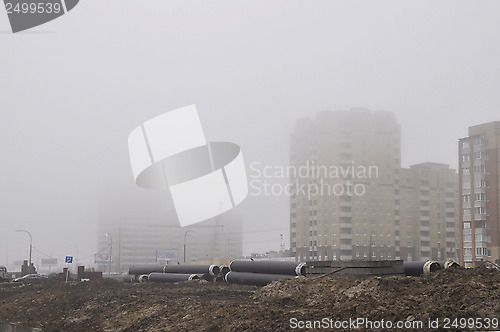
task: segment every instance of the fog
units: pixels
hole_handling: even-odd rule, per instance
[[[176,218],[169,191],[141,189],[135,185],[128,156],[127,136],[136,126],[155,116],[179,107],[196,104],[207,140],[233,142],[240,145],[247,167],[253,162],[285,166],[289,164],[289,136],[298,117],[311,117],[319,111],[363,107],[394,112],[401,126],[402,144],[402,166],[429,161],[457,166],[457,139],[466,135],[469,126],[500,119],[500,27],[499,2],[415,1],[166,1],[109,0],[105,1],[83,1],[68,14],[52,22],[22,33],[12,35],[5,10],[0,10],[0,152],[0,264],[28,258],[29,237],[15,229],[29,230],[33,236],[33,261],[51,255],[61,260],[77,251],[90,264],[97,249],[98,224],[107,216],[148,215],[167,219]],[[277,197],[250,196],[240,205],[225,214],[243,220],[245,253],[280,249],[280,233],[289,247],[289,198],[282,195]]]

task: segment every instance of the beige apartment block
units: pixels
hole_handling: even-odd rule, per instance
[[[459,173],[460,213],[461,249],[463,256],[463,263],[467,266],[473,266],[482,261],[492,261],[499,263],[500,259],[499,238],[500,228],[499,205],[500,149],[500,120],[475,126],[469,127],[469,136],[459,140]]]
[[[435,163],[424,163],[401,169],[399,192],[400,218],[400,255],[402,259],[409,261],[423,261],[431,259],[441,261],[450,259],[458,260],[459,251],[458,230],[457,226],[458,210],[458,177],[455,171],[449,168],[448,165]]]
[[[290,175],[291,185],[295,190],[290,199],[290,241],[292,254],[300,261],[315,260],[344,260],[355,259],[364,260],[446,258],[456,257],[457,248],[456,232],[450,230],[456,226],[456,174],[445,165],[431,163],[416,165],[409,169],[401,169],[400,128],[394,115],[389,112],[375,112],[365,109],[352,109],[348,111],[326,111],[318,113],[314,118],[299,119],[291,136],[290,166],[297,171]],[[407,217],[409,203],[410,200],[412,215]],[[403,173],[405,179],[402,187],[400,178]]]

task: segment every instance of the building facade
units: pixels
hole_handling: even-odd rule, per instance
[[[242,257],[242,230],[240,221],[228,220],[223,220],[223,216],[218,218],[182,228],[178,224],[168,223],[158,218],[124,218],[114,221],[106,221],[101,223],[98,239],[98,246],[99,250],[95,262],[99,271],[118,273],[126,272],[132,266],[142,266],[164,264],[191,264],[196,262],[214,264]]]
[[[400,128],[393,114],[388,112],[373,112],[363,109],[353,109],[349,111],[321,112],[313,119],[302,119],[298,121],[294,132],[291,137],[291,166],[301,171],[306,164],[308,172],[297,172],[296,176],[291,176],[292,186],[296,189],[291,198],[291,249],[297,260],[356,259],[392,259],[398,257],[399,248],[396,239],[396,199],[395,184],[399,182],[400,160]],[[323,188],[318,193],[314,192],[316,188]]]
[[[477,262],[486,261],[493,261],[499,264],[500,252],[500,238],[499,231],[500,227],[499,210],[500,206],[499,193],[500,161],[499,157],[500,143],[500,121],[469,127],[469,136],[459,140],[459,174],[460,178],[459,185],[460,198],[461,244],[461,250],[465,266],[475,266]]]
[[[290,176],[293,192],[290,199],[290,238],[292,255],[298,260],[339,260],[360,259],[369,260],[398,259],[413,260],[429,258],[456,258],[457,246],[455,227],[457,223],[456,206],[457,176],[448,166],[428,163],[413,166],[409,169],[401,169],[400,128],[394,115],[389,112],[374,112],[364,109],[351,109],[350,111],[322,112],[317,114],[315,118],[299,119],[291,138],[290,167],[297,171]],[[401,176],[405,179],[401,185]]]
[[[400,223],[399,227],[400,257],[407,261],[424,261],[430,259],[440,261],[451,259],[459,260],[458,221],[458,176],[454,170],[450,169],[448,165],[435,163],[423,163],[401,169],[399,191]]]

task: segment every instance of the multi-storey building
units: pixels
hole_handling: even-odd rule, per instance
[[[217,263],[242,257],[242,231],[240,221],[225,220],[221,216],[216,220],[212,220],[181,228],[178,224],[170,224],[159,218],[122,218],[113,222],[108,220],[100,225],[98,240],[99,253],[96,257],[96,264],[101,271],[122,272],[127,271],[129,267],[134,266],[163,264],[167,263],[167,258],[169,264],[189,264],[194,262]],[[109,260],[110,254],[112,260],[110,265]]]
[[[451,169],[447,165],[435,163],[424,163],[401,169],[399,191],[400,221],[399,229],[400,239],[400,257],[406,261],[442,260],[453,259],[457,261],[459,248],[457,223],[458,209],[458,177],[455,171]]]
[[[463,262],[466,266],[475,266],[478,261],[494,261],[498,263],[500,259],[500,221],[499,216],[500,202],[499,198],[500,162],[500,120],[475,126],[469,127],[469,136],[459,140],[459,192],[461,196],[459,200],[460,204],[461,236],[461,247]]]
[[[290,201],[290,230],[291,251],[297,260],[398,259],[412,260],[433,258],[438,259],[455,258],[457,249],[455,226],[456,173],[445,165],[428,163],[416,165],[409,169],[401,169],[400,150],[400,126],[391,112],[373,112],[363,109],[352,109],[348,111],[326,112],[318,113],[314,119],[300,119],[291,138],[291,168],[297,171],[290,174],[291,184],[294,189]],[[411,203],[411,217],[408,211]],[[404,176],[404,183],[399,179]]]
[[[373,112],[363,109],[351,109],[350,111],[322,112],[317,114],[314,119],[302,119],[298,121],[294,132],[291,137],[291,165],[294,169],[301,170],[306,166],[308,175],[300,171],[290,176],[295,192],[291,197],[291,250],[298,260],[343,259],[391,259],[397,257],[399,249],[396,237],[397,210],[395,186],[398,182],[400,166],[400,128],[393,114],[389,112]],[[324,189],[316,194],[315,187]]]

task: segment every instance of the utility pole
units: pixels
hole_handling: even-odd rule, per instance
[[[113,242],[112,241],[112,237],[110,233],[107,233],[106,236],[110,238],[110,250],[108,266],[108,274],[110,278],[111,276],[111,270],[112,254],[112,246]]]
[[[31,274],[32,270],[31,272],[32,264],[32,236],[30,232],[26,230],[17,230],[14,232],[23,232],[27,233],[30,237],[30,242],[29,259],[29,270]]]
[[[74,246],[76,249],[76,261],[75,261],[77,268],[79,264],[78,259],[79,254],[78,256],[79,249],[78,251],[78,246],[74,245]]]
[[[183,260],[185,266],[186,263],[186,237],[189,232],[192,232],[192,230],[187,230],[185,233],[184,237],[183,254]]]

